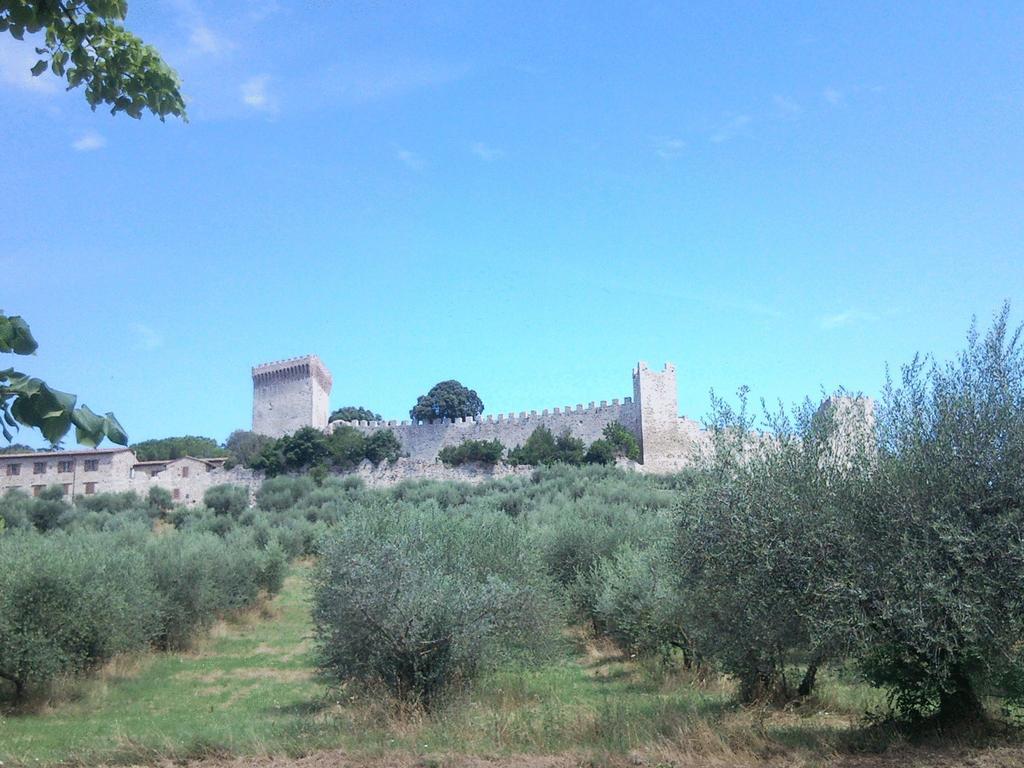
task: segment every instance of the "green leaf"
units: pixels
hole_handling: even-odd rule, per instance
[[[32,67],[30,71],[33,76],[38,76],[42,74],[47,68],[47,64],[46,60],[41,59]]]
[[[76,425],[76,439],[80,444],[93,447],[103,440],[105,433],[105,423],[104,418],[94,413],[86,406],[74,409],[71,415],[71,421]]]
[[[122,426],[112,412],[107,412],[105,420],[105,433],[108,439],[117,444],[123,445],[127,445],[129,441],[128,437]]]
[[[0,352],[13,352],[20,355],[34,354],[38,346],[27,323],[19,316],[13,316],[7,317],[0,313]]]

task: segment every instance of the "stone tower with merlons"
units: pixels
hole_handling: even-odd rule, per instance
[[[327,368],[316,355],[309,355],[260,365],[252,368],[253,394],[253,409],[252,428],[253,432],[275,438],[294,433],[300,428],[310,426],[322,430],[327,428],[329,413],[329,397],[332,386],[332,378]]]

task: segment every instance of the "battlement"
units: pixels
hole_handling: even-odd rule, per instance
[[[606,412],[614,408],[617,413],[624,409],[632,408],[633,401],[631,397],[626,397],[622,400],[615,398],[610,401],[603,400],[596,404],[593,400],[585,408],[582,403],[575,406],[556,407],[549,409],[483,415],[476,417],[463,417],[452,420],[446,418],[432,421],[388,420],[371,421],[361,420],[349,421],[335,420],[330,425],[342,425],[361,428],[420,427],[431,427],[437,425],[508,424],[517,424],[521,422],[538,422],[550,417],[567,416],[585,417]]]
[[[267,436],[276,437],[291,433],[308,425],[323,430],[327,425],[329,395],[333,382],[330,372],[316,355],[307,355],[257,365],[251,369],[253,388],[253,431]]]
[[[589,445],[602,437],[609,424],[619,423],[638,438],[645,465],[664,470],[676,468],[689,459],[696,432],[690,424],[680,427],[676,390],[676,366],[667,362],[660,371],[653,370],[643,361],[632,370],[633,396],[536,410],[488,414],[473,418],[442,419],[434,421],[380,420],[327,422],[328,400],[332,379],[324,364],[314,354],[261,364],[252,368],[254,392],[253,430],[276,438],[305,426],[312,426],[330,432],[343,428],[353,428],[367,434],[383,429],[393,430],[405,455],[418,460],[434,461],[441,449],[469,440],[496,440],[509,449],[525,443],[539,426],[557,435],[567,433]]]
[[[254,385],[276,381],[309,377],[316,378],[322,387],[329,391],[333,384],[333,379],[329,371],[320,359],[315,355],[307,355],[261,364],[252,368],[252,377]]]

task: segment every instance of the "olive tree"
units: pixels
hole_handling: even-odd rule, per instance
[[[857,590],[861,664],[870,682],[889,688],[897,709],[914,716],[934,714],[942,724],[967,722],[983,716],[981,698],[1012,668],[1024,630],[1024,427],[1024,357],[1020,346],[1021,328],[1011,329],[1006,306],[983,337],[973,323],[964,349],[954,361],[943,365],[918,357],[902,369],[898,382],[887,381],[879,417],[880,450],[870,492],[848,507],[848,518],[858,546],[847,577]]]
[[[746,390],[741,390],[738,411],[717,399],[713,426],[715,457],[707,478],[681,516],[677,553],[686,625],[699,652],[738,678],[741,701],[767,700],[780,703],[812,691],[819,663],[839,651],[849,637],[849,590],[844,584],[848,552],[843,519],[846,496],[866,467],[866,461],[841,463],[832,460],[838,427],[827,411],[820,415],[807,401],[789,417],[783,410],[765,415],[770,432],[758,434],[747,408]],[[787,677],[788,670],[802,661],[806,668],[799,686]]]

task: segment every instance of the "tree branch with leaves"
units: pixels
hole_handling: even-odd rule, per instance
[[[77,399],[75,395],[54,389],[40,379],[18,371],[13,368],[0,369],[0,428],[5,439],[9,442],[13,440],[11,429],[17,430],[22,426],[39,429],[48,442],[56,444],[75,426],[77,443],[90,447],[98,445],[105,438],[121,445],[127,445],[128,437],[114,415],[109,412],[101,417],[86,406],[76,406]],[[33,355],[38,347],[27,323],[19,316],[7,316],[0,312],[0,352],[21,355]]]
[[[187,119],[178,75],[161,57],[158,51],[124,28],[122,23],[127,13],[127,0],[0,0],[0,32],[7,31],[19,41],[27,34],[43,33],[43,45],[34,49],[41,58],[31,69],[32,76],[40,76],[48,69],[55,75],[66,79],[69,90],[84,85],[86,99],[94,111],[99,104],[110,105],[112,114],[122,112],[139,119],[147,109],[163,121],[169,115]]]

